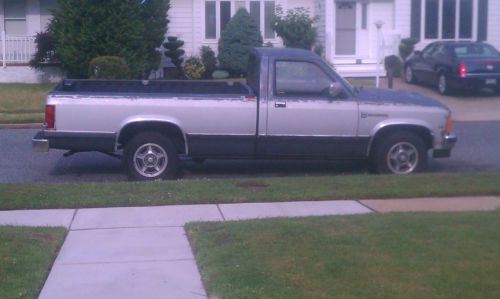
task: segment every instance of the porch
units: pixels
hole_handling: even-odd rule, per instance
[[[3,31],[0,36],[0,58],[3,69],[9,66],[27,66],[32,58],[36,50],[35,41],[35,37],[26,35],[8,35]]]

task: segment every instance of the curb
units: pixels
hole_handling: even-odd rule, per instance
[[[23,123],[19,124],[0,124],[0,129],[41,129],[43,124],[41,123]]]

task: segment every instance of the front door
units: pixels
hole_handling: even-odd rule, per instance
[[[336,3],[336,30],[335,47],[336,55],[356,55],[356,3],[352,1],[343,1]]]
[[[329,96],[329,88],[335,81],[319,66],[312,62],[296,60],[274,60],[274,80],[268,103],[267,131],[259,155],[270,157],[293,157],[340,158],[362,156],[361,145],[356,137],[358,122],[358,104],[356,100],[346,95],[335,97]]]

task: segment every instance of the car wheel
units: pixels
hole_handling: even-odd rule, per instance
[[[372,157],[372,166],[374,171],[378,173],[401,174],[407,174],[419,172],[425,169],[427,162],[427,152],[425,144],[421,137],[411,132],[405,131],[393,133],[382,139],[375,146]]]
[[[438,80],[438,90],[440,94],[445,95],[450,94],[451,92],[451,88],[450,90],[448,79],[447,81],[446,75],[442,73],[442,74],[439,75]]]
[[[412,66],[406,66],[405,71],[405,77],[404,75],[405,80],[408,84],[412,84],[416,83],[416,79],[412,68],[410,67]]]
[[[178,176],[179,160],[175,147],[168,137],[156,132],[145,132],[135,136],[126,144],[124,152],[129,176],[131,180],[149,181],[153,180],[170,179],[174,179]]]

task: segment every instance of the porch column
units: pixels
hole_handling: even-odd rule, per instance
[[[333,62],[334,53],[335,35],[334,25],[335,23],[334,9],[335,5],[334,0],[325,0],[325,38],[325,56],[328,61]]]

